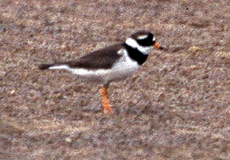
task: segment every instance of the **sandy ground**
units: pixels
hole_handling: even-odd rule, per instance
[[[197,159],[207,159],[224,160],[230,159],[230,47],[230,0],[219,1],[213,0],[184,0],[180,1],[168,0],[147,1],[137,0],[116,1],[112,0],[84,1],[72,0],[66,1],[36,0],[0,0],[0,114],[0,159],[122,159],[168,159],[172,160]],[[159,43],[167,47],[164,51],[153,50],[145,64],[139,72],[123,81],[111,84],[109,91],[110,101],[116,112],[114,115],[104,115],[102,109],[102,100],[99,92],[100,84],[86,83],[66,71],[41,71],[37,68],[39,64],[57,61],[73,60],[93,50],[115,43],[124,41],[126,37],[138,30],[148,30],[154,32]]]

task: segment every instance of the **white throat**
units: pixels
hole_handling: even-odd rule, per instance
[[[128,38],[125,43],[131,47],[134,48],[138,49],[140,52],[146,55],[150,52],[149,51],[154,47],[152,46],[142,46],[137,43],[134,39],[130,38]]]

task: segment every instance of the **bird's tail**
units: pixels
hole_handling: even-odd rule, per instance
[[[48,69],[54,65],[52,64],[42,64],[37,67],[41,70],[43,70]]]
[[[61,64],[42,64],[38,66],[40,67],[37,67],[41,70],[52,69],[69,69],[69,68],[68,64],[63,64],[59,63]]]

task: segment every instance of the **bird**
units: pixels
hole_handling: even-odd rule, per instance
[[[72,61],[62,62],[58,62],[38,65],[40,70],[47,70],[45,69],[54,70],[66,70],[71,72],[81,78],[91,81],[98,82],[102,84],[101,93],[103,100],[103,106],[104,104],[103,112],[106,113],[113,114],[114,111],[110,105],[108,97],[108,89],[111,82],[116,81],[122,80],[132,75],[137,72],[147,59],[149,54],[150,50],[154,48],[159,49],[164,49],[164,47],[157,43],[154,34],[149,31],[141,30],[134,33],[127,37],[125,41],[102,48],[103,49],[96,50],[84,55],[77,59]]]

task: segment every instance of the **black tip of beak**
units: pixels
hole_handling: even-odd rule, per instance
[[[162,46],[159,47],[160,50],[164,50],[165,48]]]
[[[155,43],[154,46],[155,48],[163,50],[165,48],[158,43]]]

